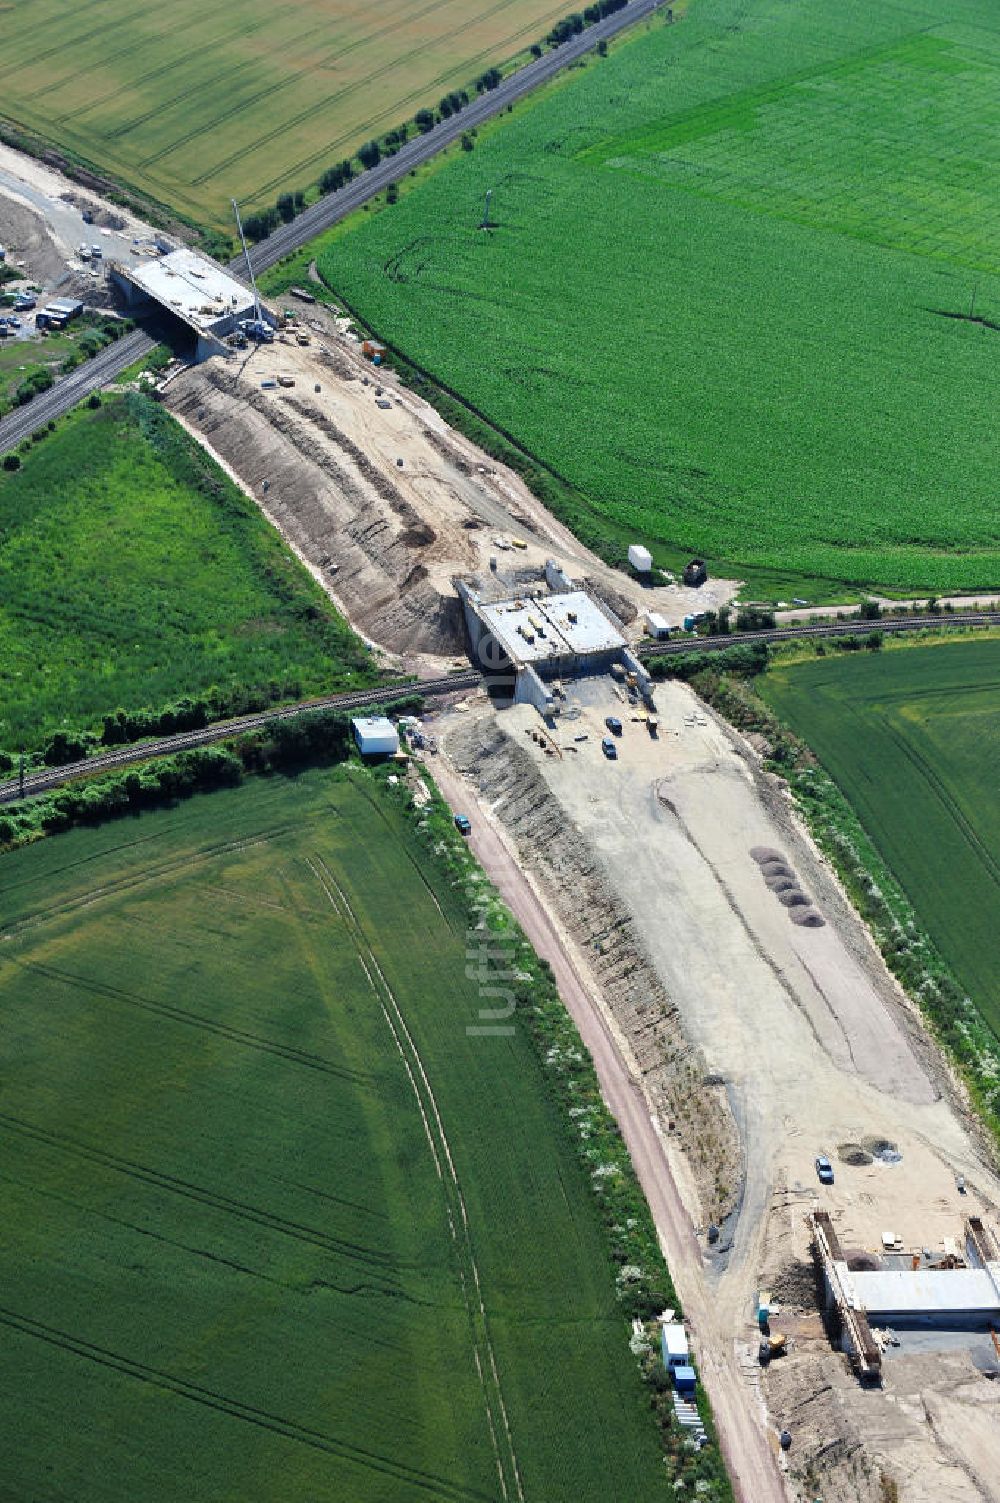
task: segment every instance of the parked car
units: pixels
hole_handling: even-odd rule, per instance
[[[14,315],[8,315],[7,321],[8,326],[15,329],[20,329],[22,326],[22,320],[18,317]]]
[[[36,308],[36,298],[30,294],[18,294],[15,298],[13,306],[17,312],[24,312]]]
[[[616,760],[618,755],[616,744],[613,739],[609,737],[604,737],[601,744],[604,755],[610,760]]]
[[[463,814],[456,814],[454,817],[455,826],[462,835],[468,835],[471,830],[471,822],[469,818]]]
[[[817,1175],[821,1183],[825,1185],[832,1185],[834,1182],[834,1173],[832,1165],[830,1161],[827,1157],[821,1155],[816,1157],[815,1164]]]
[[[622,723],[620,719],[614,716],[607,716],[605,722],[606,727],[616,736],[620,736],[623,730]]]

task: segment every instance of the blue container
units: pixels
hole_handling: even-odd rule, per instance
[[[382,363],[382,356],[377,354],[373,356],[373,360],[372,362],[374,366],[379,367]]]
[[[696,1377],[695,1370],[689,1366],[682,1366],[674,1369],[674,1385],[677,1393],[693,1395],[696,1387]]]

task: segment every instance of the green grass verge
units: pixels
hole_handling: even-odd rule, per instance
[[[76,830],[2,859],[0,1005],[6,1022],[2,1133],[10,1218],[0,1254],[5,1288],[0,1386],[11,1422],[4,1483],[20,1497],[47,1489],[52,1472],[73,1499],[341,1499],[499,1499],[497,1467],[483,1390],[501,1428],[492,1352],[526,1498],[671,1498],[676,1473],[710,1499],[729,1497],[715,1447],[695,1458],[668,1426],[676,1456],[667,1472],[627,1334],[634,1289],[670,1293],[648,1216],[576,1035],[552,1014],[552,981],[492,894],[436,802],[421,811],[380,772],[355,767],[265,779],[97,830]],[[510,1033],[478,1036],[484,994],[468,950],[504,933],[518,1001]],[[609,1262],[609,1226],[617,1235],[618,1277]],[[631,1274],[636,1246],[651,1266]],[[514,1476],[500,1429],[501,1464]]]
[[[0,748],[42,749],[56,732],[101,731],[103,716],[124,711],[157,710],[183,696],[205,699],[208,714],[363,686],[378,679],[369,655],[256,507],[154,401],[136,394],[75,412],[25,456],[17,473],[0,473]]]
[[[993,109],[1000,45],[987,0],[959,0],[946,17],[926,0],[886,8],[763,0],[749,12],[735,0],[698,0],[681,26],[657,25],[512,118],[383,213],[371,214],[318,255],[326,279],[378,334],[573,488],[599,525],[624,540],[644,538],[663,565],[698,552],[718,571],[744,574],[756,596],[821,600],[871,587],[937,592],[994,585],[1000,565],[1000,529],[993,497],[993,375],[1000,286],[991,203],[970,163],[994,153]],[[479,230],[485,189],[493,188],[491,231]]]

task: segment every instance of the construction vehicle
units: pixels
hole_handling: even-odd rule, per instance
[[[762,1338],[759,1345],[758,1356],[760,1364],[764,1366],[774,1359],[786,1354],[787,1350],[787,1336],[783,1334],[775,1334]]]

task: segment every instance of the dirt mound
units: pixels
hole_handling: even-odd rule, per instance
[[[813,1263],[794,1260],[783,1266],[770,1281],[771,1298],[785,1305],[806,1310],[812,1309],[817,1304],[819,1283],[817,1269]]]
[[[806,895],[798,888],[793,888],[790,890],[782,891],[777,894],[779,901],[788,908],[808,906],[810,901]]]
[[[793,873],[786,871],[780,873],[772,874],[765,877],[765,884],[771,890],[777,893],[797,889],[798,881]]]
[[[607,580],[587,576],[582,581],[583,587],[587,589],[596,597],[625,625],[630,625],[638,616],[638,609],[634,603],[614,588]]]
[[[844,1249],[844,1257],[850,1271],[855,1272],[875,1272],[880,1270],[881,1262],[877,1257],[864,1250]]]
[[[781,875],[794,876],[794,870],[787,860],[781,859],[769,859],[760,863],[762,873],[765,879],[770,876]]]
[[[752,859],[760,865],[770,862],[784,862],[785,858],[782,853],[772,848],[764,846],[757,846],[750,848],[749,853]]]
[[[878,1156],[884,1153],[898,1153],[898,1145],[894,1142],[878,1135],[861,1137],[861,1147],[873,1156]]]
[[[796,907],[789,913],[793,923],[801,927],[818,928],[825,926],[825,921],[815,909]]]
[[[837,1146],[837,1157],[846,1164],[859,1167],[868,1165],[873,1162],[873,1156],[862,1147],[860,1143],[848,1142]]]

